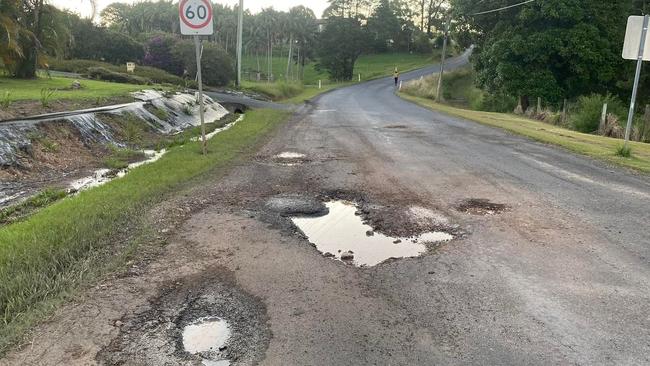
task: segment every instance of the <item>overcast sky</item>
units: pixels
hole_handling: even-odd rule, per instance
[[[304,5],[313,10],[316,16],[320,18],[324,10],[327,6],[327,0],[244,0],[244,8],[250,10],[255,13],[264,8],[272,6],[277,10],[287,10],[296,5]],[[61,8],[68,9],[88,17],[91,12],[91,7],[88,0],[49,0],[49,3]],[[133,3],[143,1],[141,0],[97,0],[99,8],[98,11],[100,11],[109,4],[117,2],[128,3]],[[218,3],[232,5],[238,4],[238,0],[219,0],[213,2]]]

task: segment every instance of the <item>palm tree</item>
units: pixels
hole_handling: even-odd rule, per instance
[[[4,65],[15,77],[24,78],[32,78],[36,76],[37,67],[46,65],[46,53],[57,54],[63,49],[66,37],[69,37],[69,32],[64,26],[63,22],[57,16],[61,13],[50,5],[45,4],[43,0],[3,0],[0,4],[0,56]],[[90,0],[94,10],[96,6],[95,0]]]

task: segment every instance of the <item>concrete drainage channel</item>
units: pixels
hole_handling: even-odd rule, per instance
[[[150,300],[149,308],[128,318],[116,320],[114,325],[120,328],[119,334],[97,356],[97,361],[102,364],[174,365],[181,364],[200,364],[208,366],[244,365],[255,364],[262,359],[271,337],[267,324],[266,309],[260,300],[238,289],[232,277],[227,271],[214,268],[198,275],[192,276],[164,287],[156,298]]]

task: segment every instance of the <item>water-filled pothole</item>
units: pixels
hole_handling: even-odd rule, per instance
[[[310,242],[321,252],[326,256],[359,266],[373,266],[391,258],[416,257],[426,252],[427,248],[426,243],[434,243],[448,241],[454,238],[451,234],[444,232],[428,232],[414,237],[391,237],[374,231],[371,226],[363,222],[360,216],[356,214],[358,208],[354,203],[346,201],[330,201],[325,204],[329,211],[327,215],[316,217],[293,217],[292,221],[307,237]]]
[[[285,159],[289,160],[294,159],[301,159],[305,158],[305,154],[294,152],[283,152],[277,155],[276,154],[276,158],[281,159]]]
[[[293,151],[287,151],[279,153],[272,158],[273,162],[279,165],[288,166],[295,166],[307,162],[308,160],[305,154],[300,153]]]
[[[490,202],[490,199],[484,199],[471,198],[462,201],[457,207],[459,211],[475,215],[492,215],[500,213],[508,209],[508,206],[504,204]]]
[[[201,354],[204,358],[203,365],[229,365],[229,361],[222,356],[220,352],[226,349],[226,344],[231,335],[231,331],[227,322],[219,318],[208,317],[202,318],[184,327],[182,335],[183,346],[186,351],[193,354]]]

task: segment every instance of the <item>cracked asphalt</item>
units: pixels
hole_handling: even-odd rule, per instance
[[[155,319],[158,306],[164,315],[172,310],[160,302],[178,288],[197,297],[203,287],[213,290],[219,286],[191,286],[189,293],[182,283],[229,279],[221,285],[236,287],[236,298],[252,298],[251,319],[266,319],[258,331],[264,348],[233,356],[232,365],[570,365],[650,365],[650,182],[648,177],[468,121],[427,110],[396,97],[392,79],[384,78],[328,92],[301,109],[268,140],[253,159],[239,163],[224,177],[201,189],[212,198],[175,230],[168,247],[136,276],[118,279],[88,295],[85,304],[65,307],[52,322],[41,327],[30,349],[13,352],[8,360],[28,364],[85,364],[120,359],[140,340],[111,325],[117,316],[132,330],[144,314]],[[466,234],[415,258],[391,260],[370,268],[358,268],[323,256],[283,217],[267,208],[278,196],[325,200],[332,198],[355,200],[363,207],[364,217],[380,232],[404,234],[406,227],[413,235],[425,229],[417,213],[447,220]],[[298,164],[278,164],[273,157],[287,151],[306,155]],[[467,201],[507,208],[499,212],[466,209]],[[197,359],[176,352],[167,364],[198,364]],[[435,71],[434,67],[401,75],[405,81]],[[468,54],[450,60],[451,68],[465,64]],[[75,336],[67,336],[66,323],[74,324]],[[157,364],[140,355],[136,364]],[[84,350],[71,356],[65,349]],[[85,315],[84,309],[103,309]]]

